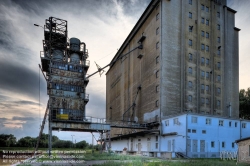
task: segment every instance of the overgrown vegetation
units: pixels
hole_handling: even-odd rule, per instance
[[[182,160],[156,161],[149,161],[147,160],[143,162],[144,161],[138,160],[134,160],[130,162],[123,162],[109,161],[103,164],[97,165],[92,165],[95,166],[134,166],[235,166],[236,164],[236,161],[228,160],[206,159],[201,160],[197,159],[199,160],[186,160],[182,161]],[[247,166],[250,164],[238,163],[237,164],[239,166]]]
[[[246,89],[248,90],[241,89],[239,93],[239,103],[240,107],[239,110],[239,114],[240,118],[245,119],[246,119],[250,120],[250,88]]]

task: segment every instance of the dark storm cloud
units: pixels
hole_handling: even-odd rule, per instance
[[[36,120],[32,117],[21,117],[15,116],[11,119],[14,120],[28,121],[31,121]]]
[[[17,64],[12,64],[14,63],[0,61],[0,68],[1,66],[0,75],[0,88],[6,90],[16,93],[23,94],[34,98],[38,98],[39,85],[38,70],[36,74],[36,72],[27,68],[25,67],[27,66],[20,66]],[[46,84],[45,79],[41,78],[41,88],[45,90]],[[46,95],[46,91],[41,91],[41,95]]]
[[[125,0],[127,1],[121,0],[117,0],[118,3],[122,5],[124,14],[127,15],[132,16],[136,15],[134,14],[139,12],[137,11],[141,11],[142,7],[143,8],[147,9],[146,8],[150,2],[152,0],[135,0],[137,1],[129,0]]]
[[[13,102],[19,104],[24,105],[39,105],[39,103],[31,101],[23,100],[19,100],[21,101],[15,101]]]

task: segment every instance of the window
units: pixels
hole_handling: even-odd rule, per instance
[[[196,133],[196,130],[194,129],[192,129],[192,133]]]
[[[206,85],[206,92],[209,93],[209,85]]]
[[[219,55],[221,54],[221,53],[219,48],[217,51],[218,56]]]
[[[209,47],[210,46],[206,45],[206,51],[209,52]]]
[[[188,129],[188,133],[191,133],[191,129]]]
[[[159,105],[159,100],[156,100],[155,104],[157,108]]]
[[[178,118],[174,118],[173,120],[174,124],[178,124],[177,125],[179,124]]]
[[[156,78],[160,77],[159,76],[159,71],[160,70],[156,71]]]
[[[159,33],[159,26],[156,30],[156,35],[160,34]]]
[[[202,84],[201,87],[201,93],[204,93],[204,84]]]
[[[232,148],[234,148],[234,142],[232,142]]]
[[[205,63],[205,58],[203,57],[201,57],[201,64],[204,65]]]
[[[221,93],[221,89],[219,88],[217,88],[217,94],[219,95]]]
[[[235,122],[235,127],[237,127],[237,122]]]
[[[189,32],[192,32],[193,26],[189,26]]]
[[[205,72],[203,71],[201,71],[201,77],[205,78],[203,77],[205,77]]]
[[[156,142],[158,142],[158,136],[156,136]]]
[[[159,56],[157,56],[156,59],[156,64],[159,63]]]
[[[246,123],[242,123],[242,128],[246,128]]]
[[[217,17],[220,18],[220,12],[217,12]]]
[[[206,134],[206,130],[202,130],[202,134]]]
[[[232,123],[233,122],[229,121],[229,127],[231,127]]]
[[[217,42],[220,43],[220,37],[217,37]]]
[[[206,6],[205,10],[206,8],[206,12],[209,12],[209,7]]]
[[[192,0],[189,0],[189,4],[192,5]]]
[[[204,24],[205,22],[205,20],[202,16],[201,21],[201,23]]]
[[[141,139],[138,139],[138,141],[141,141]]]
[[[202,96],[201,98],[201,104],[203,105],[205,101],[205,100]]]
[[[193,40],[189,39],[189,46],[192,46],[192,41]]]
[[[225,142],[222,142],[222,148],[225,148]]]
[[[206,38],[209,38],[209,34],[210,33],[206,32]]]
[[[159,42],[157,42],[156,45],[156,49],[160,48],[159,47]]]
[[[206,79],[209,79],[209,72],[206,72]]]
[[[169,120],[166,120],[165,123],[166,126],[169,126]]]
[[[201,10],[205,10],[205,7],[202,3],[201,6]]]
[[[217,29],[220,30],[220,24],[217,24]]]
[[[189,12],[189,18],[193,19],[192,18],[192,14],[193,13]]]
[[[197,117],[192,116],[191,122],[193,123],[197,123]]]
[[[159,12],[156,16],[156,20],[160,19],[159,18]]]
[[[209,61],[210,61],[207,57],[206,61],[206,65],[209,66]]]
[[[211,143],[211,147],[214,148],[215,144],[215,142],[213,140]]]
[[[206,124],[211,124],[211,119],[210,118],[206,118]]]
[[[191,74],[192,74],[192,67],[189,67],[188,69],[188,73]]]
[[[158,143],[156,143],[155,146],[156,149],[158,149]]]
[[[204,37],[204,33],[206,32],[202,31],[201,32],[201,36]]]
[[[193,57],[191,53],[189,53],[189,61],[192,61]]]
[[[219,126],[223,126],[224,125],[224,121],[223,120],[219,120]]]
[[[201,50],[204,50],[205,49],[205,45],[203,44],[201,44]]]
[[[209,100],[210,99],[206,98],[206,105],[209,105]]]
[[[188,97],[188,101],[191,102],[192,102],[192,95],[189,95]]]
[[[147,138],[147,141],[150,141],[151,139],[152,138]]]
[[[159,92],[159,85],[157,85],[156,88],[156,92]]]
[[[217,100],[217,106],[219,109],[220,105],[220,100]]]
[[[188,87],[191,88],[192,88],[192,81],[189,81],[188,83]]]
[[[206,118],[206,124],[211,124],[211,119],[210,118]]]
[[[209,21],[210,20],[206,19],[206,25],[210,26],[209,25]]]
[[[221,63],[219,62],[217,62],[217,69],[220,69],[221,67]]]
[[[220,82],[221,80],[221,76],[219,75],[217,75],[217,81]]]

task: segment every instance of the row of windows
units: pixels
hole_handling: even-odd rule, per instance
[[[206,32],[202,30],[201,32],[201,36],[204,37],[209,38],[210,36],[209,32]],[[189,26],[189,32],[192,32],[193,28],[193,26]],[[217,42],[220,43],[220,37],[217,37]]]
[[[206,101],[206,105],[209,105],[210,101],[209,98],[200,97],[202,98],[200,98],[201,100],[201,104],[204,105]],[[192,102],[192,100],[193,96],[191,95],[189,95],[188,98],[188,102]]]
[[[221,143],[221,147],[224,148],[226,147],[226,144],[223,140]],[[211,141],[211,147],[214,148],[215,146],[215,141]],[[232,147],[233,149],[235,147],[234,143],[235,144],[233,141],[231,145]]]
[[[205,51],[209,52],[209,46],[204,44],[201,44],[201,50],[207,50]],[[191,39],[189,39],[188,44],[190,46],[192,46],[193,43]],[[221,53],[220,48],[222,47],[218,47],[217,54],[220,55]],[[158,48],[158,47],[157,46],[157,48]]]
[[[205,4],[201,4],[201,10],[208,12],[209,12],[209,7],[204,5]],[[217,17],[220,18],[220,12],[217,12]],[[192,5],[192,0],[189,0],[189,4]]]
[[[175,125],[179,125],[180,123],[178,119],[179,118],[174,118],[173,121],[174,126]],[[169,124],[169,120],[166,120],[165,122],[165,126],[169,126],[170,122]]]
[[[204,92],[206,89],[206,93],[209,93],[210,89],[209,85],[206,85],[206,86],[203,84],[201,84],[201,93],[205,93]],[[192,81],[188,81],[188,88],[192,89],[193,87],[193,82]],[[221,94],[221,88],[217,87],[216,89],[217,95]]]
[[[188,133],[196,133],[196,129],[188,129]],[[206,134],[206,130],[202,130],[202,134]]]
[[[191,74],[193,74],[193,68],[191,67],[188,68],[188,73]],[[222,81],[221,80],[221,76],[219,75],[217,75],[216,80],[218,82]],[[201,70],[201,77],[204,78],[205,78],[205,71]],[[206,78],[209,79],[209,73],[212,73],[210,72],[206,72]],[[217,64],[220,66],[220,63]]]

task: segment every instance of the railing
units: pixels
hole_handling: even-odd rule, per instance
[[[89,116],[86,116],[84,119],[85,122],[97,123],[106,124],[106,119],[104,118],[97,118]]]

